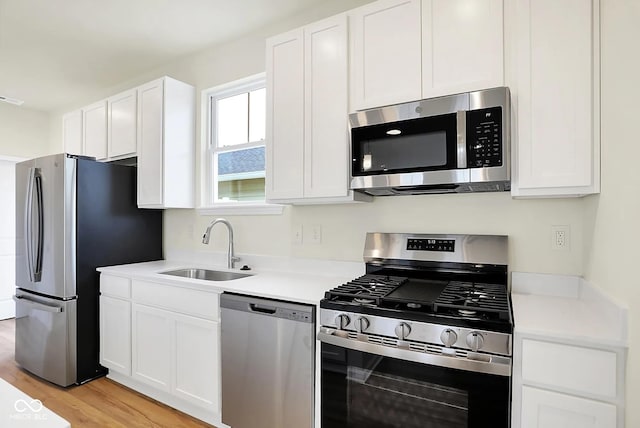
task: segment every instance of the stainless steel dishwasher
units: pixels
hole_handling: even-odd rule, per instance
[[[282,428],[286,427],[312,428],[314,412],[315,310],[313,306],[227,293],[221,295],[222,400],[222,422],[234,428]]]

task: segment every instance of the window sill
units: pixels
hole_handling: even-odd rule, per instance
[[[201,207],[197,209],[198,215],[281,215],[284,209],[284,205],[273,204],[257,203],[255,204],[235,204],[221,205],[205,207]]]

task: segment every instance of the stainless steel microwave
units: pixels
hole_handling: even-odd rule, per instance
[[[430,99],[357,112],[350,115],[351,135],[351,189],[376,196],[412,194],[449,193],[510,190],[510,92],[506,86],[490,89]]]

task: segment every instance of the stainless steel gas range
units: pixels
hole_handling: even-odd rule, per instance
[[[368,233],[364,253],[367,274],[326,292],[320,304],[321,380],[321,428],[509,428],[510,411],[513,322],[507,284],[508,241],[507,236],[398,234]]]

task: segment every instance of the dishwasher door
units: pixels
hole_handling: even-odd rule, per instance
[[[234,428],[282,428],[286,427],[312,428],[314,416],[315,330],[315,306],[299,304],[227,293],[223,293],[221,297],[222,401],[222,422]]]

